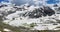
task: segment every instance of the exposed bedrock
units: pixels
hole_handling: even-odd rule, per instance
[[[38,18],[44,16],[48,16],[46,15],[50,16],[56,13],[55,12],[54,10],[53,10],[49,7],[44,7],[44,9],[42,8],[35,9],[34,11],[30,12],[28,12],[26,13],[28,17],[29,16],[31,18]]]

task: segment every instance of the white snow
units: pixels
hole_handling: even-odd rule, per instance
[[[44,16],[46,17],[43,16],[39,18],[31,18],[27,17],[29,16],[25,17],[19,15],[26,13],[24,12],[29,12],[30,10],[30,12],[34,10],[39,8],[39,6],[30,5],[32,6],[28,7],[27,8],[28,4],[24,4],[27,6],[22,5],[22,7],[21,5],[22,11],[18,10],[16,10],[15,7],[14,9],[12,4],[9,4],[10,6],[0,8],[0,10],[1,12],[0,15],[4,15],[2,14],[1,13],[4,12],[5,12],[9,15],[3,16],[8,19],[7,20],[3,20],[3,23],[8,24],[12,26],[17,26],[15,27],[23,26],[24,23],[25,25],[25,23],[29,25],[29,24],[34,23],[38,24],[36,25],[38,26],[35,26],[31,29],[42,30],[57,30],[59,29],[54,29],[59,26],[60,26],[60,24],[57,23],[57,20],[60,20],[60,14],[55,14],[51,16]],[[17,11],[13,13],[12,14],[8,14],[8,11]],[[53,7],[51,4],[51,6],[49,5],[54,11],[55,9],[54,8],[56,7]],[[21,6],[16,6],[14,6],[18,8]],[[52,25],[55,23],[58,24],[56,25]],[[22,9],[25,8],[27,10]],[[55,22],[53,23],[50,22]],[[4,30],[6,30],[5,28]],[[36,0],[34,0],[34,1],[35,1]],[[35,15],[36,15],[36,14],[35,13]],[[14,18],[14,19],[13,20],[13,18]],[[24,27],[25,27],[25,26],[24,25]]]
[[[11,30],[5,28],[5,29],[2,30],[8,32],[11,31]]]

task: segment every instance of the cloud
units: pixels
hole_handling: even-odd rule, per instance
[[[30,0],[10,0],[8,1],[17,5],[20,5],[28,3],[32,3],[34,1]]]
[[[46,3],[47,0],[43,0],[43,3],[42,1],[41,3],[42,0],[10,0],[8,1],[17,5],[20,5],[28,3],[33,5],[34,4],[45,3]]]
[[[45,5],[50,3],[54,3],[52,2],[56,3],[54,2],[60,3],[60,0],[7,0],[10,2],[17,5],[20,5],[28,3],[32,5],[37,4],[37,5],[40,4],[41,6],[41,4]]]

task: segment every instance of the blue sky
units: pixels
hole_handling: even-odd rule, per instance
[[[60,1],[58,0],[59,1],[52,0],[48,0],[47,3],[52,4],[58,3]],[[9,2],[6,0],[0,0],[0,2],[3,1]],[[19,0],[17,0],[17,1],[18,1]]]
[[[59,3],[59,0],[55,1],[57,0],[48,0],[47,3],[52,4]]]
[[[0,2],[3,1],[5,0],[0,0]]]
[[[0,0],[0,2],[3,1],[8,2],[8,0]]]

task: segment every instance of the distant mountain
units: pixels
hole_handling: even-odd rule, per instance
[[[11,3],[2,3],[0,4],[0,19],[3,20],[2,22],[6,24],[8,24],[14,27],[19,27],[19,26],[23,26],[24,27],[30,28],[31,30],[35,30],[36,29],[36,30],[54,30],[57,29],[58,30],[58,28],[57,27],[60,26],[60,6],[57,4],[52,5],[50,4],[50,5],[35,6],[35,5],[23,4],[24,5],[16,6],[15,4],[11,4]],[[32,28],[32,29],[31,28]],[[60,30],[60,29],[59,30]]]

